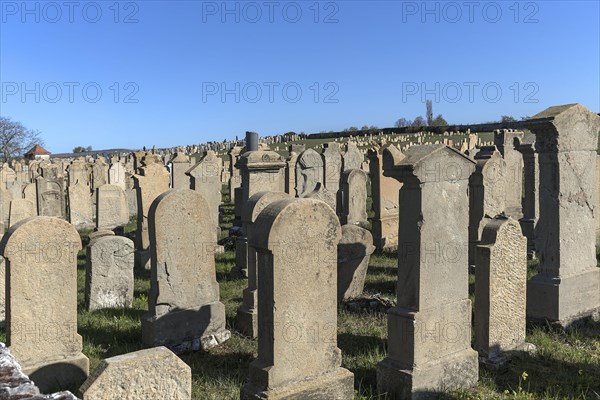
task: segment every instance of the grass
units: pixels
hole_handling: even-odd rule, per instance
[[[558,332],[548,327],[529,327],[526,340],[536,345],[539,352],[514,359],[504,370],[492,371],[481,369],[478,387],[443,394],[445,399],[600,399],[600,323],[591,321],[567,333]],[[216,269],[221,295],[226,311],[228,328],[232,333],[231,339],[219,347],[206,352],[191,353],[181,357],[193,370],[193,399],[239,399],[239,391],[247,376],[249,363],[257,356],[257,341],[245,337],[236,332],[235,312],[240,305],[242,291],[246,286],[246,280],[232,279],[228,274],[235,262],[235,253],[230,250],[216,256]],[[78,259],[78,327],[83,339],[83,352],[89,357],[91,370],[95,368],[102,359],[142,349],[140,317],[147,311],[147,292],[149,288],[149,272],[136,270],[134,302],[132,309],[112,309],[90,312],[84,310],[85,253],[81,252]],[[384,311],[352,310],[342,305],[338,310],[338,344],[343,354],[343,366],[353,372],[355,377],[355,399],[386,399],[385,395],[378,395],[376,389],[376,365],[386,356],[387,336],[387,317]],[[365,289],[367,295],[377,295],[395,301],[395,285],[397,273],[397,259],[394,253],[376,253],[371,258]],[[225,204],[223,208],[222,237],[226,236],[233,221],[233,206]],[[135,237],[135,220],[125,228],[125,235],[131,238]],[[534,275],[537,265],[530,262],[529,275]],[[89,232],[81,232],[82,241],[87,244]]]

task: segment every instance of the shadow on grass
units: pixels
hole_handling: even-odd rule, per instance
[[[366,293],[373,293],[388,294],[395,295],[396,292],[395,288],[396,282],[395,280],[388,280],[378,279],[376,280],[369,280],[365,282],[364,291]]]
[[[347,357],[352,360],[348,364],[344,366],[354,373],[354,377],[355,387],[361,395],[370,397],[377,392],[376,367],[372,366],[372,362],[379,362],[370,359],[375,355],[384,355],[386,349],[387,341],[375,336],[364,336],[347,333],[338,334],[338,347],[342,350],[343,358]],[[368,362],[361,362],[356,360],[370,360]]]

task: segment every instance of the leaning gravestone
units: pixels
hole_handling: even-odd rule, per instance
[[[370,258],[375,249],[371,233],[365,229],[355,225],[344,225],[342,228],[342,238],[338,246],[338,302],[363,295],[364,285]]]
[[[237,319],[238,329],[247,336],[254,338],[258,336],[258,278],[256,260],[256,250],[249,246],[248,249],[248,265],[247,263],[248,287],[243,290],[243,302],[237,312]],[[250,197],[246,205],[242,217],[244,231],[249,238],[253,235],[252,228],[261,211],[269,205],[270,203],[290,197],[289,194],[282,192],[259,192]]]
[[[478,355],[471,347],[471,305],[468,288],[468,180],[474,169],[474,161],[456,150],[444,145],[411,146],[403,155],[394,147],[387,148],[383,156],[385,174],[401,181],[403,185],[399,194],[400,200],[398,260],[397,306],[388,311],[388,353],[377,369],[377,384],[380,393],[386,392],[397,398],[417,398],[420,393],[438,394],[443,391],[474,386],[478,379]]]
[[[241,399],[287,398],[292,399],[352,399],[354,395],[353,374],[341,366],[341,352],[337,346],[336,267],[337,246],[341,236],[341,229],[335,212],[323,202],[311,199],[286,199],[269,204],[260,214],[253,227],[250,246],[257,250],[259,299],[258,358],[250,364],[249,382],[241,389]]]
[[[522,235],[519,223],[510,218],[502,216],[493,219],[485,227],[482,234],[481,242],[477,247],[477,257],[475,272],[475,310],[474,314],[475,348],[481,356],[491,360],[498,359],[505,352],[524,349],[526,329],[526,294],[527,272],[527,239]]]
[[[130,239],[114,235],[113,231],[108,231],[105,235],[91,239],[87,248],[85,302],[87,311],[92,311],[105,308],[126,308],[132,305],[134,290],[134,245]]]
[[[114,400],[118,399],[127,400],[191,400],[192,383],[191,368],[173,353],[164,347],[155,347],[110,358],[103,360],[80,389],[83,400]]]
[[[14,225],[3,238],[0,244],[3,255],[6,259],[7,283],[7,338],[10,349],[23,368],[24,372],[45,392],[58,388],[78,386],[87,378],[89,367],[88,358],[82,354],[82,338],[77,332],[77,255],[82,246],[79,235],[72,225],[61,219],[49,217],[33,217]]]
[[[145,345],[150,346],[164,345],[178,353],[214,347],[226,341],[231,334],[225,328],[225,307],[219,300],[219,287],[216,277],[214,253],[217,245],[208,205],[205,199],[197,192],[188,190],[172,190],[161,195],[155,200],[150,211],[149,220],[152,257],[151,287],[148,299],[150,311],[142,318],[142,338]]]
[[[129,213],[127,199],[125,191],[120,186],[107,184],[101,186],[96,189],[96,211],[96,227],[99,229],[113,229],[117,227],[126,225],[129,221]]]
[[[540,261],[538,274],[528,280],[527,295],[527,317],[535,320],[556,323],[564,327],[584,318],[591,316],[600,309],[600,270],[597,266],[595,247],[596,162],[600,116],[579,104],[550,107],[526,121],[526,127],[536,135],[536,149],[539,154],[539,219],[536,229],[536,247]]]

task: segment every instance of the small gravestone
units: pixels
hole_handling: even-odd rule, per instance
[[[112,231],[108,231],[104,234],[100,230],[90,242],[87,248],[85,302],[87,311],[92,311],[105,308],[116,308],[131,307],[134,293],[134,245],[130,239],[114,235]]]
[[[123,190],[126,190],[127,186],[126,177],[126,171],[124,166],[121,163],[117,162],[111,165],[109,169],[109,184],[114,185],[119,187]]]
[[[192,383],[191,368],[173,353],[164,347],[156,347],[110,358],[103,360],[80,389],[83,400],[114,400],[118,399],[129,400],[191,400]]]
[[[343,156],[343,171],[347,171],[353,169],[360,169],[363,161],[364,161],[364,156],[355,143],[350,141],[346,143],[346,150]]]
[[[519,223],[510,218],[500,216],[491,220],[485,227],[482,234],[481,241],[477,248],[475,275],[475,310],[474,314],[475,348],[481,356],[489,360],[497,360],[503,357],[503,353],[518,350],[523,350],[525,346],[526,324],[527,247],[527,240],[522,234]]]
[[[355,225],[344,225],[342,228],[342,238],[338,246],[338,302],[363,295],[364,285],[370,258],[375,249],[371,233],[365,229]]]
[[[352,169],[344,172],[342,178],[342,203],[341,224],[354,224],[362,226],[367,226],[367,212],[366,208],[367,196],[367,182],[368,178],[366,173],[359,169]]]
[[[323,160],[320,154],[318,154],[314,149],[307,149],[299,155],[296,164],[296,192],[298,197],[305,197],[314,191],[318,183],[324,186],[324,177]]]
[[[152,257],[151,286],[148,298],[149,310],[142,320],[142,338],[145,345],[150,346],[163,345],[178,353],[214,347],[227,340],[231,334],[225,328],[225,307],[219,300],[219,287],[216,277],[214,253],[217,245],[208,203],[197,191],[187,190],[172,190],[159,196],[151,208],[149,218]]]
[[[250,364],[249,382],[241,389],[241,399],[352,399],[354,395],[353,373],[341,367],[341,352],[337,346],[336,267],[337,246],[341,236],[339,221],[333,209],[321,201],[310,199],[286,199],[269,204],[260,214],[253,227],[250,246],[256,249],[258,264],[258,314],[258,358]]]
[[[23,220],[31,217],[36,216],[37,211],[34,204],[30,200],[20,199],[13,199],[10,204],[10,208],[9,227],[14,225],[19,222]]]
[[[96,222],[96,227],[99,229],[113,229],[117,227],[126,225],[129,220],[129,216],[127,198],[125,191],[120,186],[106,184],[101,186],[96,189],[96,201],[97,205]]]
[[[61,219],[49,217],[33,217],[15,224],[3,238],[0,244],[3,255],[6,259],[7,283],[7,312],[8,344],[13,354],[22,366],[25,373],[45,392],[58,388],[78,386],[87,378],[89,367],[89,362],[86,356],[82,354],[82,338],[77,332],[77,255],[81,247],[81,239],[72,225]]]
[[[190,178],[186,174],[192,165],[191,161],[189,156],[182,152],[178,152],[175,157],[171,160],[172,164],[171,177],[172,175],[172,188],[177,189],[190,189]]]

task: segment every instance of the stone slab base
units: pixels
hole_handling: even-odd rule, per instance
[[[600,268],[593,267],[579,274],[555,279],[549,278],[539,274],[530,279],[527,286],[527,318],[530,323],[548,323],[566,329],[576,325],[586,319],[595,316],[600,308]]]
[[[258,337],[258,315],[257,310],[252,311],[244,308],[243,304],[237,311],[236,322],[238,331],[247,336],[251,338],[255,338]]]
[[[196,309],[190,309],[173,311],[159,317],[147,313],[142,319],[142,339],[145,346],[149,347],[164,346],[179,354],[185,352],[211,348],[229,339],[230,333],[225,327],[225,306],[220,302],[213,302]]]
[[[396,365],[394,361],[386,358],[377,366],[377,387],[380,394],[387,393],[387,398],[396,399],[409,399],[414,400],[439,398],[440,394],[446,391],[462,388],[469,388],[477,385],[479,370],[477,353],[471,349],[467,349],[445,358],[434,364],[432,363],[425,366],[412,369],[403,369]]]
[[[511,350],[502,352],[494,355],[490,357],[486,356],[480,356],[479,359],[480,365],[484,367],[489,370],[496,371],[503,369],[512,359],[520,358],[527,354],[534,355],[537,351],[536,346],[530,343],[526,342],[522,344]]]
[[[62,359],[48,361],[35,365],[22,364],[23,371],[36,385],[42,393],[49,393],[66,389],[77,390],[87,378],[89,374],[89,360],[85,355],[80,353],[80,354]]]
[[[256,400],[260,399],[279,400],[350,400],[354,398],[354,375],[349,371],[343,368],[338,368],[330,373],[312,378],[304,381],[291,383],[287,385],[266,390],[249,383],[244,386],[241,391],[241,400]]]

